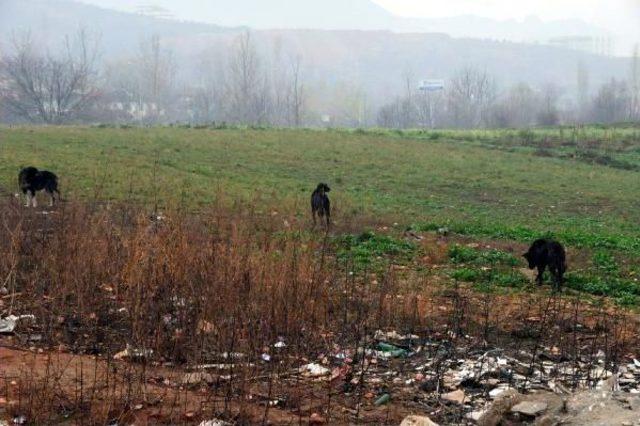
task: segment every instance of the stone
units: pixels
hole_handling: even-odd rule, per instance
[[[475,411],[465,414],[465,418],[474,422],[478,422],[486,413],[486,409],[482,411]]]
[[[435,423],[429,418],[424,416],[416,416],[414,415],[406,417],[401,423],[400,426],[439,426]]]
[[[496,398],[503,394],[504,392],[508,390],[508,388],[503,387],[499,387],[490,391],[489,394],[490,397],[495,399]]]
[[[533,402],[525,401],[518,404],[511,408],[511,412],[522,414],[531,417],[535,417],[539,415],[544,412],[548,408],[548,404],[541,402]]]
[[[465,399],[465,394],[463,390],[458,390],[445,394],[442,395],[442,399],[451,402],[458,404],[463,404]]]
[[[326,419],[319,414],[318,413],[314,413],[310,416],[309,423],[311,425],[319,425],[324,424],[326,423]]]

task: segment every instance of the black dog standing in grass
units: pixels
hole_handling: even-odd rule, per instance
[[[530,269],[538,268],[538,274],[536,280],[538,285],[542,285],[543,279],[543,273],[548,266],[552,277],[553,277],[556,291],[560,291],[563,281],[563,275],[566,271],[566,255],[563,246],[559,243],[552,240],[541,239],[534,242],[528,252],[522,256],[527,259]]]
[[[34,206],[32,207],[37,207],[36,192],[44,190],[50,197],[50,206],[53,206],[55,202],[55,195],[60,195],[58,188],[58,178],[54,173],[47,171],[40,171],[34,167],[26,167],[20,171],[18,179],[20,189],[26,197],[27,201],[26,207]]]
[[[316,216],[319,216],[321,218],[326,218],[326,224],[328,229],[330,223],[331,209],[330,205],[330,201],[327,194],[331,190],[329,186],[324,183],[320,183],[312,194],[311,198],[312,216],[313,216],[314,228],[316,225]]]

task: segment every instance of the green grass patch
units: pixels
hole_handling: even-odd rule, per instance
[[[179,205],[198,211],[223,201],[256,200],[257,213],[269,214],[272,210],[308,218],[308,197],[319,181],[330,183],[336,228],[355,216],[375,217],[382,221],[412,224],[417,231],[436,231],[444,226],[456,234],[529,243],[540,237],[553,237],[572,248],[585,248],[594,252],[588,281],[576,279],[573,285],[588,292],[609,294],[629,304],[634,294],[629,268],[618,260],[640,255],[640,211],[637,207],[637,195],[640,191],[640,126],[557,127],[522,130],[388,130],[384,129],[326,130],[295,130],[241,127],[185,126],[141,128],[128,126],[64,127],[0,127],[0,189],[4,195],[17,192],[16,176],[21,166],[32,165],[58,173],[64,198],[74,200],[126,201],[155,206]],[[339,256],[350,256],[362,265],[408,261],[416,252],[404,241],[379,235],[362,238],[357,233],[338,244]],[[486,265],[505,274],[521,260],[498,252],[457,249],[452,258],[456,265],[476,270]],[[491,276],[491,282],[519,286],[517,276]]]
[[[509,253],[495,249],[479,250],[469,247],[457,244],[453,244],[449,249],[448,255],[453,263],[461,264],[462,263],[473,263],[479,265],[491,265],[502,264],[511,266],[515,266],[519,264],[519,260]]]
[[[358,235],[345,235],[335,238],[335,243],[337,247],[337,258],[343,261],[351,261],[358,267],[369,267],[384,264],[391,262],[398,264],[405,264],[410,262],[414,257],[418,247],[413,243],[386,235],[380,235],[370,231],[366,231]]]
[[[640,240],[624,235],[607,235],[583,232],[569,227],[557,230],[541,229],[536,229],[524,226],[513,226],[492,224],[443,222],[445,223],[428,223],[411,225],[413,230],[427,232],[431,232],[446,228],[455,233],[461,235],[490,238],[504,240],[512,240],[522,242],[531,242],[540,238],[554,238],[567,245],[581,248],[618,250],[633,253],[640,253]]]

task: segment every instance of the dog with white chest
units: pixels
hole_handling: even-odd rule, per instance
[[[54,173],[47,171],[41,171],[34,167],[26,167],[21,170],[18,177],[19,188],[26,197],[26,207],[37,207],[36,193],[40,191],[44,191],[50,196],[50,206],[54,206],[56,199],[56,194],[59,199],[60,193],[58,187],[58,178]]]

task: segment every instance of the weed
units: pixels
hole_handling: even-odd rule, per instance
[[[449,249],[449,256],[453,263],[473,263],[479,265],[488,265],[503,264],[511,266],[516,266],[521,262],[512,255],[496,249],[483,250],[479,250],[469,247],[463,246],[458,244],[454,244]]]
[[[353,260],[355,264],[361,267],[365,266],[369,266],[375,263],[386,262],[390,261],[402,263],[409,262],[415,254],[417,248],[415,244],[385,235],[379,235],[373,232],[369,231],[356,235],[344,235],[335,239],[338,248],[337,253],[338,259],[345,260]]]
[[[475,282],[480,281],[482,274],[478,270],[469,268],[462,268],[454,270],[451,274],[451,277],[456,280],[467,282]]]

